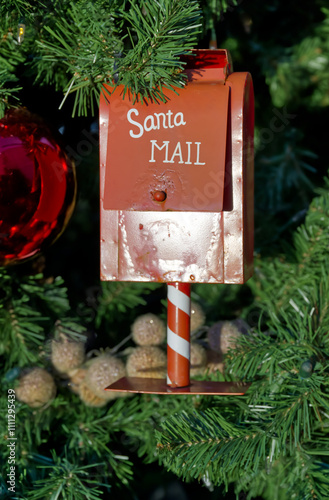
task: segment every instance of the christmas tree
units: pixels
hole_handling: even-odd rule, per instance
[[[329,498],[329,461],[328,332],[329,326],[328,253],[329,187],[326,160],[327,134],[325,118],[329,100],[329,10],[325,0],[312,3],[272,0],[268,2],[161,0],[23,2],[19,0],[5,0],[0,6],[0,86],[1,138],[14,131],[19,142],[29,143],[27,168],[33,169],[48,154],[65,168],[66,195],[55,193],[56,176],[50,179],[44,210],[57,206],[53,225],[39,227],[35,222],[24,236],[10,222],[19,212],[21,220],[40,209],[35,200],[45,186],[37,181],[28,197],[19,181],[0,173],[1,246],[0,338],[1,380],[1,498],[57,499],[138,498],[228,498],[276,500]],[[216,46],[230,50],[235,71],[250,71],[254,81],[256,103],[255,156],[255,276],[244,285],[193,285],[192,375],[201,379],[245,381],[251,385],[244,396],[128,396],[104,393],[103,389],[127,370],[143,371],[147,366],[162,377],[164,359],[165,286],[159,283],[99,282],[98,102],[106,83],[122,85],[137,99],[164,99],[166,89],[185,87],[182,56],[197,47]],[[73,162],[78,183],[75,211],[67,225],[76,194]],[[14,161],[3,148],[3,164]]]

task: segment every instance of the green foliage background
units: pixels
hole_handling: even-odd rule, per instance
[[[63,148],[76,159],[79,191],[76,211],[64,235],[46,253],[46,266],[41,275],[33,263],[1,270],[0,319],[1,398],[0,433],[5,443],[7,388],[14,387],[21,369],[35,364],[51,369],[46,347],[58,327],[75,338],[88,331],[88,350],[115,345],[130,332],[131,323],[139,314],[149,311],[164,315],[165,288],[160,285],[102,283],[99,279],[98,184],[98,148],[94,144],[88,154],[78,147],[87,132],[97,139],[97,103],[102,84],[114,78],[138,97],[162,97],[161,88],[183,85],[179,55],[196,46],[206,48],[216,34],[218,47],[230,49],[235,71],[250,71],[254,80],[256,104],[255,277],[243,286],[194,285],[193,296],[205,309],[208,326],[222,319],[244,318],[253,329],[253,335],[242,338],[236,350],[227,356],[227,378],[243,379],[253,383],[245,397],[137,397],[116,401],[101,409],[88,408],[58,379],[58,395],[50,406],[40,412],[20,403],[16,404],[18,492],[14,497],[6,490],[7,452],[2,450],[2,498],[42,498],[121,498],[152,499],[158,487],[169,498],[170,485],[176,484],[181,498],[259,498],[270,500],[329,498],[328,299],[328,242],[329,200],[327,129],[329,94],[329,9],[325,0],[295,2],[291,0],[173,1],[77,1],[29,2],[6,0],[0,4],[0,110],[22,104],[62,131]],[[17,43],[17,23],[26,24],[24,43]],[[54,275],[54,282],[44,280]]]

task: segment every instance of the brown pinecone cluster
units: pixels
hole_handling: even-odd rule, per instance
[[[129,348],[119,356],[115,356],[109,351],[105,351],[86,361],[85,346],[83,341],[73,340],[63,333],[51,341],[51,353],[50,358],[54,374],[61,379],[66,379],[71,390],[79,396],[82,402],[88,406],[97,407],[102,407],[112,400],[127,395],[123,393],[108,391],[104,389],[123,377],[165,378],[167,368],[166,345],[166,324],[162,319],[151,313],[147,313],[136,318],[131,329],[131,337],[135,345]],[[204,311],[198,303],[192,302],[191,307],[191,327],[192,337],[190,357],[191,367],[191,377],[225,371],[225,356],[230,348],[234,348],[237,340],[241,336],[249,333],[250,329],[247,323],[241,319],[230,321],[220,321],[209,327],[205,327],[206,317]],[[33,408],[43,408],[56,396],[56,384],[54,375],[43,368],[35,367],[24,371],[20,379],[16,390],[17,398]],[[194,336],[198,341],[193,341]]]

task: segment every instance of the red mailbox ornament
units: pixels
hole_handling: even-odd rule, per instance
[[[253,148],[254,104],[252,80],[249,73],[233,73],[227,50],[196,50],[193,55],[185,57],[188,82],[184,89],[165,90],[166,102],[134,102],[129,92],[123,97],[123,87],[117,87],[109,98],[102,95],[100,103],[100,173],[101,219],[101,276],[103,280],[126,281],[152,281],[168,283],[168,381],[125,378],[115,383],[108,389],[138,392],[175,393],[242,394],[246,388],[227,383],[189,381],[189,350],[190,284],[195,282],[204,283],[244,283],[253,273]]]

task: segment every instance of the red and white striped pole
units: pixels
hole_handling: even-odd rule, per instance
[[[190,316],[191,302],[190,298],[191,286],[189,283],[168,283],[167,329],[167,385],[171,387],[185,387],[190,385]]]

